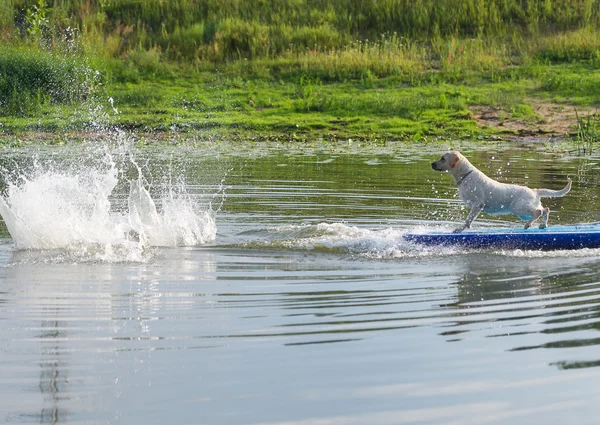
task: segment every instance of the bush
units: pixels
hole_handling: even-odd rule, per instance
[[[93,75],[89,67],[82,61],[77,58],[61,56],[38,50],[0,48],[0,114],[6,116],[12,115],[21,116],[26,116],[35,112],[46,103],[70,103],[83,100],[91,94]]]

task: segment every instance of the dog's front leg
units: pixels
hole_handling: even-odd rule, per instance
[[[456,233],[462,232],[464,230],[470,228],[471,224],[483,210],[484,206],[483,204],[477,204],[479,205],[474,205],[471,209],[467,217],[465,224],[455,229],[453,232]]]

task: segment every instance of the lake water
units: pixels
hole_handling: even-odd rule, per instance
[[[0,164],[3,177],[0,232],[0,422],[22,424],[271,424],[275,425],[434,424],[597,424],[600,385],[600,250],[549,252],[424,248],[403,242],[404,232],[456,227],[466,216],[449,175],[432,171],[430,165],[448,146],[443,144],[375,145],[341,142],[334,144],[204,144],[194,147],[168,146],[138,149],[114,145],[3,149]],[[563,188],[568,173],[573,176],[573,190],[566,198],[545,200],[551,209],[550,224],[599,221],[599,156],[578,156],[552,144],[499,144],[461,147],[474,163],[495,179],[538,187]],[[480,215],[475,227],[521,226],[515,217]]]

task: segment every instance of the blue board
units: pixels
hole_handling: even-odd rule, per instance
[[[460,233],[444,232],[432,232],[419,234],[411,233],[403,236],[406,241],[429,246],[456,246],[472,248],[492,248],[538,250],[564,250],[588,248],[600,248],[600,223],[591,223],[565,226],[556,225],[543,229],[533,228],[526,230],[522,228],[466,230]]]

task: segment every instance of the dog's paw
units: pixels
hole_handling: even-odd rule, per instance
[[[542,223],[542,224],[539,225],[539,229],[546,229],[547,227],[547,225]]]
[[[463,226],[460,227],[453,230],[453,233],[459,233],[461,232],[466,228]]]

